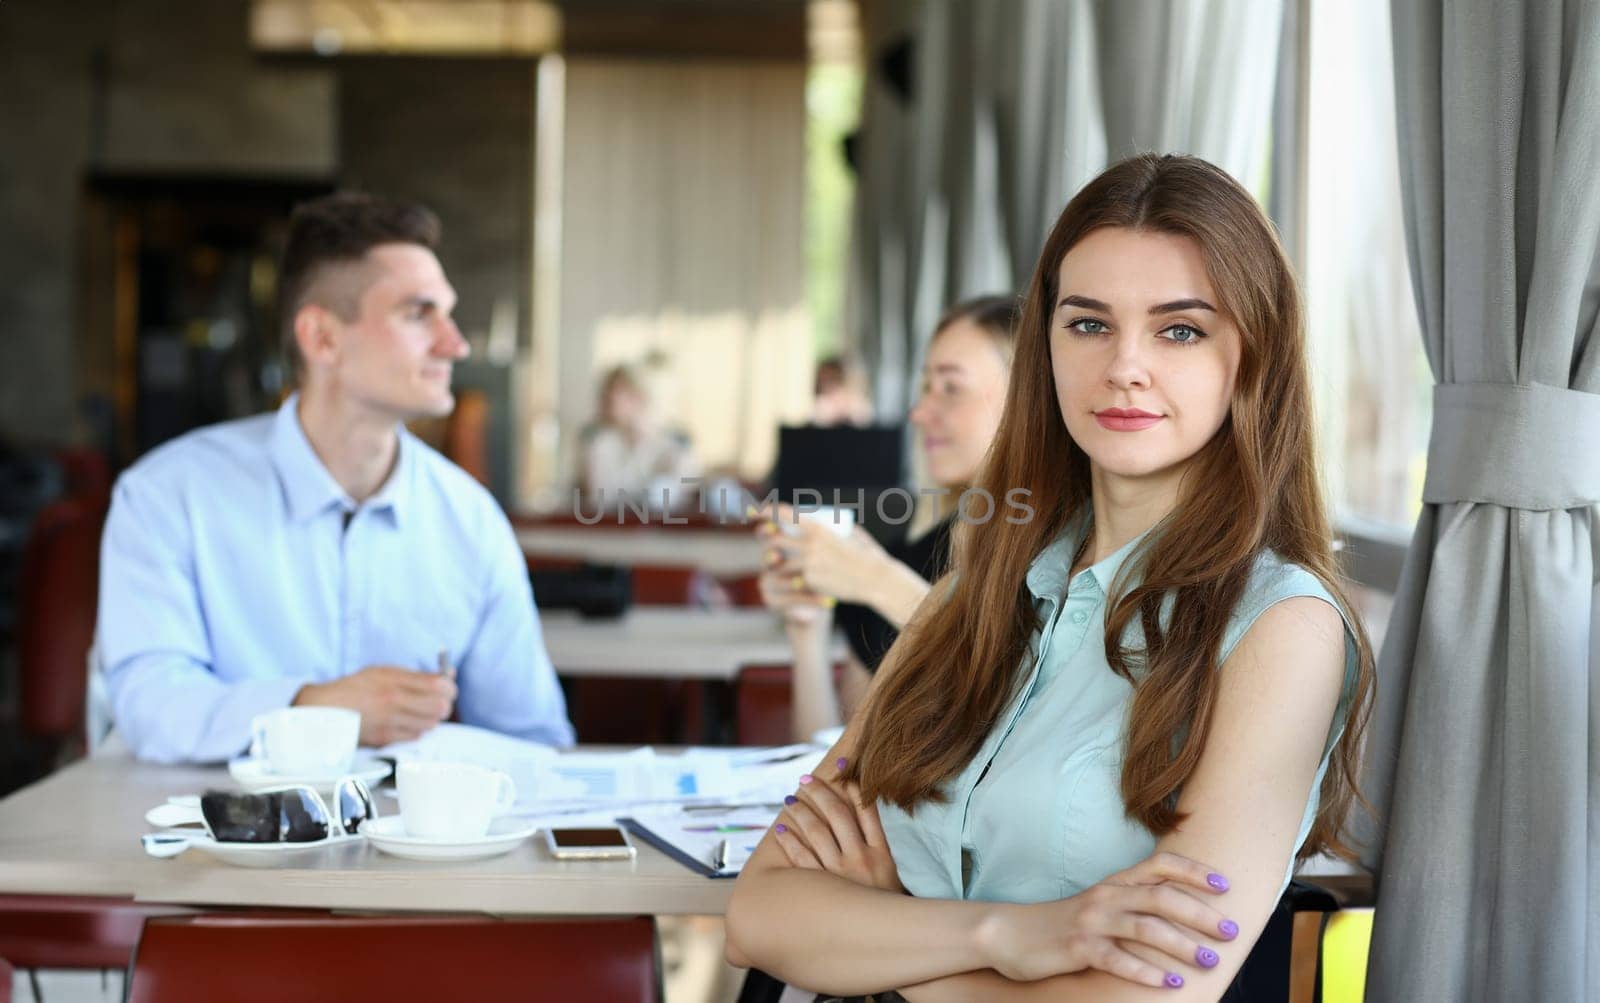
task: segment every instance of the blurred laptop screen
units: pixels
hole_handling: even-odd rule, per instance
[[[848,427],[791,426],[780,428],[778,458],[773,485],[785,501],[793,501],[793,491],[806,488],[823,492],[825,503],[831,503],[833,489],[879,491],[904,485],[905,437],[902,425],[881,425],[866,427]]]

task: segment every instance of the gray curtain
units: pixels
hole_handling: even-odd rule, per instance
[[[1189,153],[1213,162],[1253,189],[1264,175],[1283,26],[1283,0],[1114,0],[1097,6],[1101,84],[1110,162],[1146,150]]]
[[[850,339],[862,350],[874,379],[875,402],[880,417],[897,420],[908,408],[921,346],[947,304],[974,295],[1022,288],[1047,228],[1066,198],[1106,164],[1094,46],[1094,4],[1083,0],[890,0],[864,6],[868,54],[849,296]],[[881,57],[903,41],[911,44],[911,94],[897,92],[884,73]]]
[[[878,415],[895,419],[905,412],[921,349],[944,306],[974,294],[1024,290],[1049,225],[1072,194],[1114,159],[1144,150],[1193,153],[1213,161],[1253,188],[1264,177],[1284,0],[890,0],[865,6],[868,62],[849,302],[850,334],[873,372]],[[912,93],[908,101],[892,92],[875,58],[902,38],[913,41]]]
[[[1368,862],[1381,876],[1367,999],[1378,1001],[1600,1000],[1600,684],[1600,593],[1596,589],[1600,469],[1600,4],[1573,0],[1397,0],[1392,4],[1401,164],[1412,271],[1427,352],[1437,381],[1424,501],[1379,663],[1378,717],[1370,740],[1368,791],[1386,824]]]

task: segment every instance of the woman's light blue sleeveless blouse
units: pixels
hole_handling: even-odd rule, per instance
[[[920,897],[1028,903],[1069,897],[1152,854],[1157,838],[1125,813],[1119,785],[1133,687],[1109,668],[1104,652],[1107,589],[1143,537],[1079,573],[1066,588],[1065,579],[1087,522],[1079,520],[1034,560],[1025,579],[1044,624],[1029,643],[1028,676],[973,759],[944,789],[947,801],[922,803],[912,816],[892,804],[880,802],[881,819],[904,887]],[[1291,597],[1312,596],[1339,605],[1314,575],[1269,553],[1261,556],[1225,632],[1218,664],[1224,663],[1242,636],[1267,607]],[[1347,618],[1345,683],[1295,845],[1302,845],[1316,816],[1319,788],[1354,689],[1357,653]]]

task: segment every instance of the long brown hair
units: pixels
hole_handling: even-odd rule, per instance
[[[1248,192],[1220,169],[1193,157],[1142,155],[1114,164],[1071,199],[1048,236],[1025,298],[1005,412],[979,483],[996,500],[1022,487],[1035,514],[1025,522],[999,517],[959,526],[952,575],[942,580],[889,654],[863,715],[860,744],[847,772],[868,798],[884,798],[909,811],[925,800],[943,800],[941,786],[969,763],[1017,690],[1029,637],[1042,626],[1024,580],[1031,563],[1091,501],[1089,458],[1069,436],[1057,403],[1048,344],[1061,262],[1072,246],[1096,229],[1115,226],[1186,236],[1198,243],[1223,309],[1241,332],[1242,354],[1229,414],[1214,437],[1192,458],[1174,510],[1144,541],[1113,588],[1105,634],[1108,665],[1135,686],[1120,788],[1128,816],[1161,836],[1177,826],[1176,794],[1193,773],[1208,735],[1220,677],[1216,668],[1224,631],[1259,555],[1268,550],[1316,575],[1348,613],[1318,479],[1300,300],[1294,276],[1270,224]],[[1349,854],[1340,837],[1356,792],[1358,753],[1369,709],[1373,672],[1370,644],[1352,613],[1358,651],[1357,689],[1322,785],[1318,815],[1300,855],[1326,851]],[[1120,642],[1137,617],[1145,647],[1128,651]]]

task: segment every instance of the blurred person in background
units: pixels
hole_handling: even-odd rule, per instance
[[[874,409],[868,393],[866,375],[859,361],[850,356],[836,354],[825,357],[817,363],[814,380],[814,398],[811,424],[822,427],[845,426],[869,426],[874,420]]]
[[[687,435],[664,426],[655,414],[645,384],[634,369],[619,364],[606,372],[600,385],[597,419],[580,434],[580,470],[577,484],[584,498],[607,512],[617,511],[627,501],[643,501],[652,508],[674,510],[682,507],[691,491],[682,481],[700,474],[700,465]]]
[[[860,525],[841,537],[830,525],[795,520],[789,507],[779,507],[758,525],[757,532],[767,544],[760,584],[765,604],[782,613],[793,654],[792,732],[797,741],[847,720],[869,685],[871,676],[911,614],[949,563],[950,534],[958,496],[973,482],[998,427],[1008,387],[1018,305],[1012,296],[984,296],[953,305],[939,322],[927,348],[920,394],[908,417],[918,433],[928,476],[943,490],[939,522],[926,533],[884,549]],[[840,684],[836,687],[828,648],[835,622],[840,626],[850,647]]]

